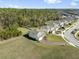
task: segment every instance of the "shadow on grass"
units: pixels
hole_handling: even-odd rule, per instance
[[[28,40],[37,41],[36,39],[30,37],[28,36],[30,35],[26,34],[22,36],[28,39]]]

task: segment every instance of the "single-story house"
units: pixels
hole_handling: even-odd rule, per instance
[[[44,38],[45,34],[43,31],[38,30],[34,29],[35,30],[30,30],[28,34],[29,37],[34,39],[38,41],[42,40]]]

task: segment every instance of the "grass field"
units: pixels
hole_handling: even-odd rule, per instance
[[[56,46],[48,48],[48,46],[46,47],[39,46],[39,45],[35,43],[38,43],[27,39],[23,37],[19,37],[18,39],[14,38],[17,40],[8,41],[10,42],[1,43],[0,46],[0,59],[79,59],[79,49],[75,48],[71,46]]]
[[[52,35],[48,35],[46,36],[49,41],[56,42],[65,42],[63,38],[60,36]]]

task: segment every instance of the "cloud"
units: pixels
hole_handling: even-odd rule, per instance
[[[21,8],[19,9],[23,8],[21,9],[26,8],[31,8],[33,7],[23,6],[11,4],[6,4],[4,5],[0,5],[0,8]]]
[[[63,1],[59,0],[43,0],[46,2],[50,4],[61,3]]]
[[[19,8],[19,6],[17,5],[9,5],[6,7],[13,8]]]
[[[72,0],[70,3],[71,6],[77,6],[78,4],[78,2],[79,0]]]
[[[75,2],[71,2],[71,6],[76,6],[78,4]]]
[[[0,8],[19,8],[21,7],[17,5],[7,4],[3,4],[5,5],[0,5]]]
[[[76,2],[79,0],[72,0]]]

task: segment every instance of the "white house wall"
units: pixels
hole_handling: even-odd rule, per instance
[[[44,35],[39,38],[38,39],[40,42],[44,37]]]

